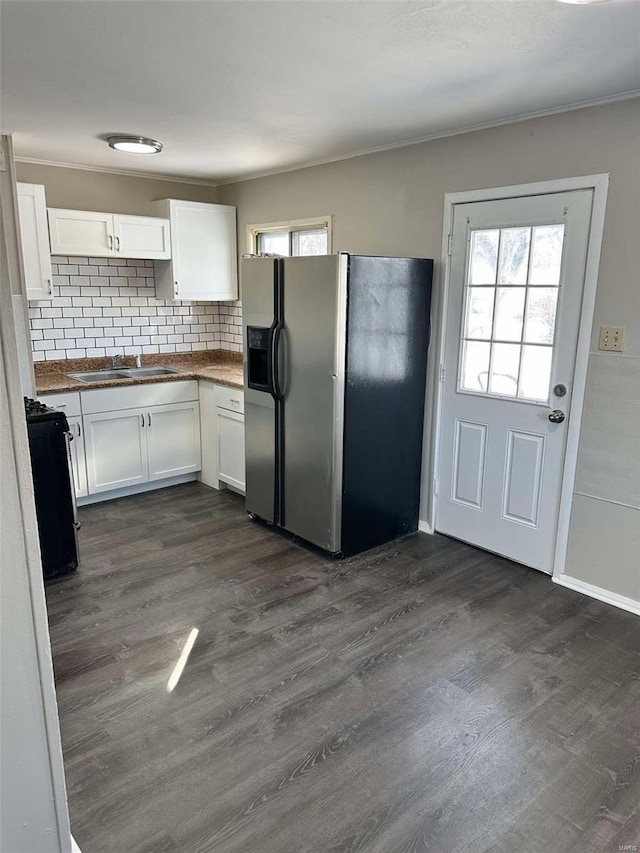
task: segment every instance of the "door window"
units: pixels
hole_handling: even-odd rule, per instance
[[[458,382],[458,391],[537,402],[547,402],[549,395],[565,224],[509,227],[471,231],[469,256],[466,280]]]

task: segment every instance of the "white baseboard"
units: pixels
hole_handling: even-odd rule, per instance
[[[635,615],[640,615],[640,602],[605,589],[563,574],[552,578],[555,583],[632,613]]]
[[[81,853],[81,851],[72,835],[71,838],[71,853]]]
[[[425,521],[419,520],[418,525],[418,530],[421,532],[432,535],[434,532],[432,527]]]
[[[156,481],[144,483],[135,486],[107,491],[102,492],[77,499],[77,505],[80,507],[87,505],[133,495],[147,492],[171,486],[193,481],[197,480],[197,473],[191,473]]]

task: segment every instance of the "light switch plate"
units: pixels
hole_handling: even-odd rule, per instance
[[[625,327],[601,326],[600,330],[598,350],[613,351],[620,352],[624,350],[624,343]]]

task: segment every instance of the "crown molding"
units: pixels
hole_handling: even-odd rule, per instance
[[[570,104],[462,127],[448,131],[439,132],[394,143],[353,151],[349,153],[326,158],[244,175],[240,177],[219,179],[215,185],[222,186],[290,172],[383,152],[465,134],[523,122],[534,119],[629,100],[640,97],[640,89],[636,89],[614,95],[577,102]]]
[[[205,186],[211,188],[217,186],[216,182],[202,179],[191,178],[165,174],[161,173],[154,173],[125,170],[81,164],[56,161],[18,156],[14,156],[14,162],[80,170],[131,177],[179,183],[193,185]]]

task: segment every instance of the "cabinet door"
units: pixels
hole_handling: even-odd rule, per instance
[[[88,494],[86,461],[83,430],[82,425],[82,417],[68,417],[69,430],[71,434],[72,438],[70,445],[74,486],[76,497],[83,497]]]
[[[171,257],[171,249],[169,220],[156,217],[130,216],[115,214],[114,218],[115,232],[115,252],[117,257],[137,259],[167,259]]]
[[[173,201],[169,202],[172,239],[173,297],[177,299],[210,300],[233,300],[238,298],[236,243],[236,212],[233,206]]]
[[[138,409],[84,415],[83,420],[85,442],[88,492],[92,494],[148,482],[148,472],[146,430],[143,412]]]
[[[149,471],[149,480],[153,481],[188,473],[199,471],[201,466],[200,427],[199,406],[196,402],[163,405],[149,408],[145,413]]]
[[[244,432],[244,416],[228,410],[217,408],[219,463],[219,479],[244,492],[245,488],[245,455]]]
[[[51,253],[55,255],[67,255],[108,257],[115,255],[114,246],[114,218],[112,214],[87,211],[55,209],[48,209]]]
[[[27,300],[50,299],[52,292],[52,274],[45,193],[45,187],[41,185],[18,183],[17,189],[22,250],[25,274]]]

